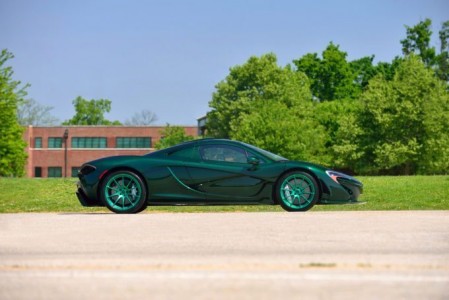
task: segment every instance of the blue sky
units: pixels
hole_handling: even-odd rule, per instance
[[[316,52],[321,54],[330,41],[340,45],[340,49],[347,52],[349,60],[375,55],[376,61],[390,61],[401,52],[400,40],[405,37],[405,25],[413,26],[426,18],[432,18],[434,37],[432,44],[439,49],[438,35],[442,22],[449,20],[449,0],[384,0],[332,1],[244,0],[210,1],[203,0],[181,1],[167,0],[129,1],[43,0],[0,0],[0,49],[6,48],[16,56],[9,63],[15,71],[14,79],[31,84],[27,95],[44,105],[55,107],[51,112],[62,121],[74,116],[72,100],[79,96],[89,99],[106,98],[112,100],[112,111],[105,116],[111,120],[124,121],[140,110],[152,110],[158,117],[157,124],[196,125],[196,118],[205,114],[216,84],[228,75],[230,67],[243,64],[251,56],[272,52],[277,55],[279,64],[283,66],[307,53]]]

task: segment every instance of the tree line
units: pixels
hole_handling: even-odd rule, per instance
[[[112,121],[105,118],[105,114],[110,112],[112,105],[112,101],[108,99],[92,99],[88,100],[78,95],[72,102],[75,110],[75,115],[71,118],[62,122],[51,114],[53,107],[43,105],[33,99],[23,99],[18,104],[18,109],[17,114],[19,123],[23,126],[33,125],[34,126],[51,126],[60,124],[63,125],[150,125],[157,121],[157,115],[153,112],[149,110],[142,110],[136,113],[130,118],[125,120],[124,124],[117,120]]]
[[[432,35],[430,18],[410,27],[406,26],[406,36],[401,42],[403,55],[395,57],[392,62],[381,62],[374,64],[374,55],[351,61],[347,61],[347,53],[331,42],[321,54],[309,53],[283,67],[278,65],[276,55],[271,53],[257,57],[250,57],[246,63],[231,68],[228,76],[217,84],[209,105],[212,109],[207,115],[207,129],[210,136],[242,140],[292,159],[312,161],[359,174],[447,174],[449,167],[449,97],[448,89],[449,71],[449,21],[443,23],[439,35],[441,47],[438,51],[429,44]]]
[[[279,66],[274,53],[249,58],[246,63],[231,68],[228,76],[216,85],[209,105],[211,109],[207,115],[207,134],[212,137],[229,138],[245,141],[292,159],[306,160],[361,174],[446,174],[449,167],[449,50],[449,21],[443,23],[439,33],[440,49],[430,46],[432,20],[427,19],[411,27],[406,26],[406,37],[400,41],[403,55],[395,57],[391,62],[380,62],[374,65],[374,55],[350,61],[338,45],[331,42],[321,54],[309,53],[285,66]],[[14,56],[6,50],[1,50],[0,60],[0,176],[22,176],[26,157],[24,150],[26,143],[22,140],[23,125],[53,125],[60,121],[51,115],[51,107],[41,105],[32,99],[26,99],[26,85],[12,79],[13,70],[5,63]],[[119,121],[108,121],[103,115],[110,111],[112,103],[107,99],[86,99],[78,97],[72,101],[76,114],[62,125],[122,125]],[[163,133],[165,137],[157,147],[162,148],[189,138],[176,126],[167,125]],[[149,125],[158,117],[150,111],[141,111],[126,121],[124,125]]]

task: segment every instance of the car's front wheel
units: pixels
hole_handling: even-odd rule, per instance
[[[276,196],[278,201],[283,208],[288,211],[306,211],[313,207],[319,198],[319,193],[318,186],[315,179],[308,173],[300,171],[294,171],[283,175],[279,180],[276,189]]]
[[[140,177],[135,173],[130,171],[120,170],[107,175],[101,187],[100,194],[102,201],[107,208],[116,213],[137,213],[143,210],[146,205],[146,194],[147,194],[145,185]]]

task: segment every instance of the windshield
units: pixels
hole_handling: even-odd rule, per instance
[[[282,161],[289,160],[285,158],[276,154],[270,152],[257,147],[252,145],[241,142],[243,144],[249,148],[250,148],[256,151],[266,157],[267,157],[272,160],[277,161]]]

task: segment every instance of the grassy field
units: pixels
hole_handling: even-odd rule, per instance
[[[361,197],[362,204],[334,205],[317,205],[311,211],[327,211],[368,210],[449,210],[449,176],[418,176],[386,177],[358,177],[364,184],[364,193]],[[80,205],[75,195],[76,179],[58,179],[0,178],[0,213],[31,212],[75,212],[79,213],[96,212],[107,212],[106,208],[85,208]],[[263,205],[255,205],[247,206],[240,205],[236,206],[151,206],[144,212],[213,212],[246,211],[252,212],[265,211],[283,211],[279,206]]]

